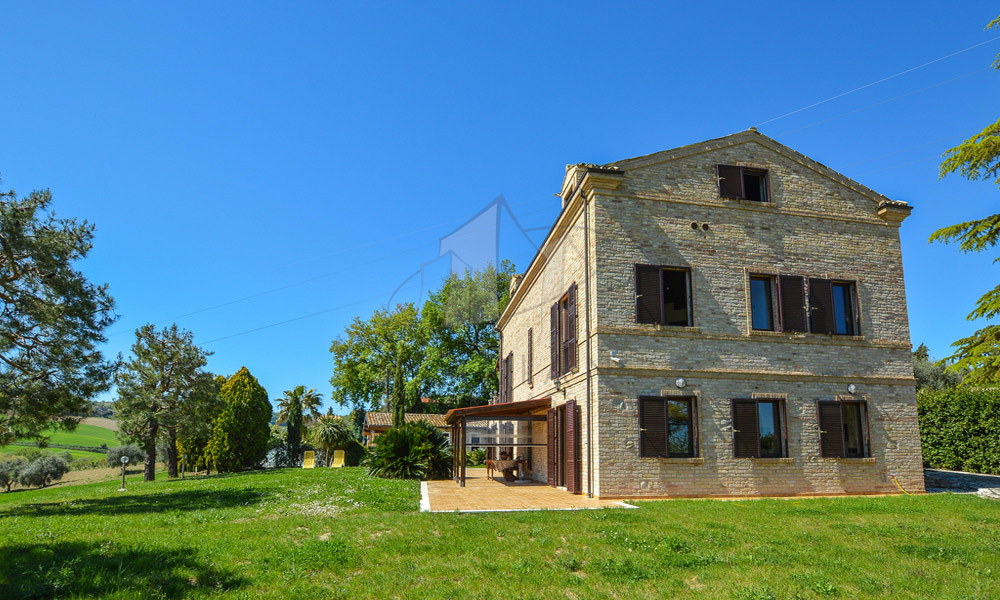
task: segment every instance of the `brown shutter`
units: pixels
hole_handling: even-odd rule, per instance
[[[574,282],[570,287],[567,293],[567,314],[566,319],[567,331],[563,337],[565,338],[566,370],[568,372],[577,366],[578,354],[577,331],[577,286]]]
[[[717,172],[719,191],[720,197],[729,198],[745,198],[743,186],[742,171],[741,167],[724,165],[717,165]]]
[[[827,401],[820,401],[817,406],[820,435],[820,449],[822,457],[844,457],[845,453],[842,406],[839,402]]]
[[[547,441],[546,453],[547,483],[550,486],[556,486],[556,476],[555,472],[556,464],[556,449],[555,445],[556,423],[556,409],[549,409],[546,413],[546,421],[547,431],[546,435]]]
[[[579,479],[578,456],[578,425],[577,404],[575,400],[568,400],[565,406],[566,430],[565,442],[566,444],[566,479],[567,491],[571,493],[579,493],[580,489]]]
[[[667,415],[665,399],[660,397],[639,397],[640,456],[647,457],[667,457]]]
[[[533,386],[533,329],[529,328],[527,335],[528,336],[527,343],[527,382],[529,386]]]
[[[636,323],[663,323],[663,311],[661,275],[662,267],[636,264],[635,269],[636,319]]]
[[[789,332],[807,332],[805,310],[804,278],[797,276],[782,276],[778,277],[778,298],[779,330]]]
[[[511,352],[506,360],[507,366],[507,373],[506,377],[507,387],[507,395],[506,393],[507,402],[513,402],[513,354]]]
[[[833,308],[832,285],[830,280],[822,279],[809,279],[809,301],[811,321],[811,332],[830,334],[835,333],[835,324]]]
[[[759,457],[760,453],[759,442],[759,425],[757,405],[757,400],[732,400],[733,454],[735,458]]]
[[[559,346],[559,305],[557,303],[551,306],[551,325],[550,334],[551,346],[550,350],[551,376],[555,380],[560,374],[559,355],[560,357]]]
[[[505,393],[506,395],[506,360],[501,358],[498,365],[499,390],[499,403],[506,403]]]

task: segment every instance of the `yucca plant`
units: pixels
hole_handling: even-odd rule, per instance
[[[377,477],[399,479],[440,479],[450,477],[452,468],[452,454],[446,435],[425,421],[417,421],[389,429],[377,438],[376,444],[364,462],[370,475]]]

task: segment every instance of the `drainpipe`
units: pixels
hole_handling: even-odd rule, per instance
[[[590,301],[591,297],[589,271],[590,273],[590,259],[589,212],[587,195],[580,191],[584,205],[585,247],[585,271],[584,275],[585,283],[586,305],[585,326],[587,363],[586,369],[587,419],[588,438],[587,459],[588,481],[588,497],[592,498],[594,494],[593,477],[593,420],[592,416],[593,408],[591,381],[591,327],[590,320],[591,308]]]

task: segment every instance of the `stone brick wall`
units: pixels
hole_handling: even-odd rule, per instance
[[[923,491],[922,472],[898,227],[878,217],[878,201],[861,189],[851,189],[793,154],[743,133],[747,140],[737,145],[708,145],[661,163],[654,156],[619,163],[626,175],[618,190],[595,198],[596,228],[599,437],[598,464],[601,496],[647,496],[898,492],[888,474],[893,473],[909,491]],[[859,336],[752,332],[749,321],[748,278],[750,273],[795,275],[856,280],[861,317]],[[690,383],[684,391],[698,394],[699,457],[695,460],[639,458],[637,396],[678,392],[672,383],[680,375]],[[729,400],[756,394],[783,398],[788,422],[788,457],[781,459],[733,459]],[[693,327],[677,327],[635,324],[634,265],[638,263],[691,268]],[[815,402],[844,396],[849,382],[858,385],[856,399],[868,399],[871,457],[864,459],[821,459]],[[719,198],[716,176],[717,163],[767,168],[772,202],[767,204]],[[611,350],[623,359],[618,364],[610,361]]]
[[[582,489],[587,491],[587,423],[585,310],[589,307],[591,320],[593,403],[593,490],[604,497],[897,492],[892,473],[909,492],[924,490],[898,224],[878,217],[879,196],[759,134],[748,132],[694,146],[617,163],[624,173],[618,188],[589,190],[590,296],[584,291],[585,247],[582,201],[571,193],[584,179],[584,169],[570,167],[563,190],[564,210],[539,265],[527,273],[515,302],[502,322],[503,356],[515,352],[513,401],[552,397],[554,406],[575,398],[582,410]],[[856,280],[860,314],[860,336],[842,336],[750,331],[748,290],[749,273]],[[639,395],[665,395],[675,393],[696,395],[699,435],[697,459],[639,458],[637,400]],[[692,270],[693,327],[635,324],[634,264],[682,266]],[[756,395],[782,398],[787,422],[789,455],[781,459],[733,459],[729,400]],[[858,386],[855,398],[867,400],[872,455],[865,459],[820,458],[816,402],[845,396],[850,382]],[[578,368],[555,389],[549,375],[549,309],[574,281],[579,285]],[[718,163],[767,168],[772,202],[766,204],[719,198],[715,168]],[[544,449],[534,449],[532,477],[546,481]],[[533,386],[527,385],[527,328],[533,329]],[[534,425],[535,439],[544,442],[544,424]],[[678,391],[672,382],[681,375],[690,385]]]

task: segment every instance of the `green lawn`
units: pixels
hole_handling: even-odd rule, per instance
[[[128,492],[118,493],[113,482],[0,495],[0,598],[369,598],[714,598],[739,599],[792,598],[1000,598],[1000,502],[955,495],[789,500],[644,502],[639,510],[470,514],[419,514],[419,484],[371,479],[358,468],[339,469],[285,470],[150,483],[130,481]]]
[[[48,437],[48,443],[84,446],[98,447],[105,443],[108,447],[118,446],[122,444],[116,436],[116,432],[106,428],[85,424],[79,424],[73,432],[47,430],[42,434]]]
[[[41,452],[56,453],[69,452],[75,458],[84,458],[104,461],[108,456],[103,453],[89,452],[74,450],[66,450],[62,449],[44,448]],[[27,447],[19,446],[0,446],[0,454],[16,454],[20,450],[25,450]]]

